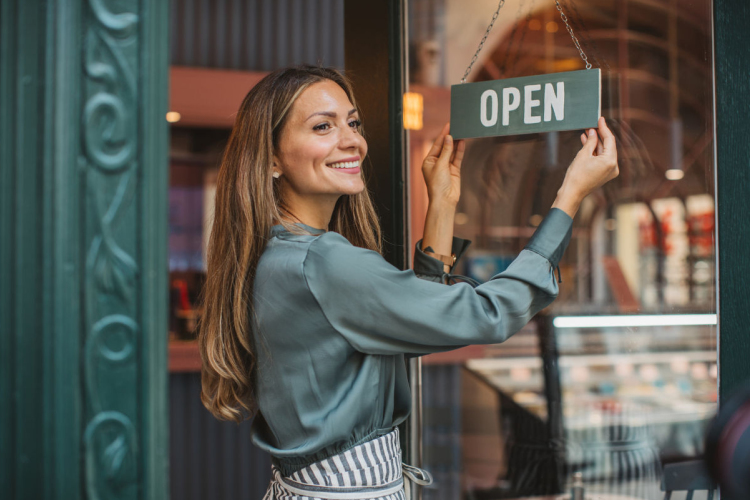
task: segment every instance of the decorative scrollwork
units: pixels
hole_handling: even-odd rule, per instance
[[[133,158],[135,151],[133,142],[127,139],[133,135],[129,133],[128,114],[122,101],[112,94],[102,92],[93,96],[86,104],[84,111],[84,124],[86,137],[85,144],[87,157],[99,167],[106,170],[116,172],[128,167]]]
[[[98,21],[109,31],[123,37],[128,37],[132,35],[138,22],[138,17],[136,14],[129,12],[120,13],[116,14],[107,8],[102,0],[89,0],[89,4]]]
[[[81,118],[83,133],[81,164],[85,173],[89,227],[87,245],[85,303],[87,336],[85,342],[84,369],[88,424],[84,433],[87,497],[92,499],[119,498],[137,481],[138,461],[138,432],[133,422],[139,413],[137,392],[122,392],[120,377],[134,377],[139,326],[133,317],[138,308],[135,300],[139,270],[135,258],[126,250],[130,241],[118,241],[123,229],[130,227],[138,208],[133,205],[138,184],[137,73],[140,57],[137,38],[139,19],[136,10],[140,2],[117,2],[117,14],[108,0],[89,0],[86,15],[86,33],[83,45],[84,93],[85,103]]]
[[[86,451],[86,485],[88,497],[95,500],[117,497],[116,492],[122,490],[123,486],[135,481],[137,472],[135,467],[138,443],[136,430],[129,418],[120,412],[114,411],[106,411],[98,414],[89,422],[84,433],[84,440]],[[96,474],[99,470],[104,474]]]
[[[135,184],[133,172],[131,168],[119,179],[118,188],[111,200],[106,200],[110,203],[106,213],[102,216],[99,207],[96,190],[92,188],[88,191],[92,199],[91,205],[97,210],[96,220],[100,221],[99,234],[93,238],[90,247],[86,266],[87,272],[92,274],[98,291],[118,298],[125,303],[132,303],[136,277],[138,273],[138,268],[136,263],[129,254],[118,245],[112,233],[112,229],[116,222],[118,217],[124,213],[123,209],[133,197]]]

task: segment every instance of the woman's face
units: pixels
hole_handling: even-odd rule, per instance
[[[275,169],[282,173],[284,196],[288,201],[290,193],[296,201],[310,202],[317,200],[327,203],[337,200],[341,195],[354,195],[364,190],[364,184],[360,168],[367,151],[367,144],[358,131],[359,116],[343,89],[333,81],[327,80],[310,85],[293,104],[279,138],[278,151],[274,157]]]

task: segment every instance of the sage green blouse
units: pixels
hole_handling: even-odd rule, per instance
[[[552,209],[521,253],[506,270],[475,288],[465,282],[446,286],[442,262],[425,254],[417,243],[413,270],[398,270],[376,252],[353,246],[340,234],[298,225],[311,234],[295,234],[275,225],[257,269],[254,290],[254,311],[258,320],[253,334],[258,363],[255,392],[260,410],[252,425],[252,442],[272,455],[274,462],[286,476],[311,463],[342,452],[365,441],[390,431],[408,417],[411,400],[404,357],[451,350],[472,344],[501,343],[523,327],[539,311],[551,303],[559,293],[554,271],[571,236],[572,219],[559,209]],[[470,242],[455,237],[452,250],[459,257]]]

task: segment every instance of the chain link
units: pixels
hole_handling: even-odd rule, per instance
[[[568,22],[568,18],[563,11],[561,6],[559,0],[555,0],[556,7],[559,12],[564,23],[574,43],[580,54],[580,56],[586,65],[586,70],[591,69],[592,66],[582,48],[576,36],[575,36],[572,28]]]
[[[497,9],[494,14],[490,23],[469,65],[466,70],[462,79],[461,80],[461,84],[466,83],[466,80],[471,71],[474,64],[476,62],[486,40],[494,25],[494,24],[498,17],[501,9],[505,5],[506,0],[500,0]]]

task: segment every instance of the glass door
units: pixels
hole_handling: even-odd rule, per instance
[[[602,70],[603,114],[617,136],[620,177],[586,199],[574,222],[573,239],[561,263],[560,297],[521,331],[504,344],[472,347],[423,358],[423,465],[434,474],[437,483],[423,492],[424,499],[486,499],[544,497],[570,492],[573,483],[582,484],[587,495],[611,499],[661,499],[660,482],[664,465],[701,456],[704,430],[717,402],[715,178],[713,116],[711,0],[569,0],[560,2],[590,62]],[[580,147],[579,131],[469,140],[463,167],[463,190],[454,233],[474,241],[458,272],[482,281],[503,270],[524,246],[551,206],[569,163]],[[409,0],[410,92],[423,96],[422,125],[410,131],[412,233],[415,240],[421,237],[427,197],[419,169],[426,148],[449,117],[449,85],[458,83],[497,5],[495,1]],[[584,65],[552,0],[507,0],[468,81],[480,81],[582,69]]]

